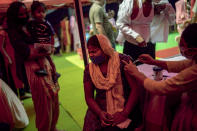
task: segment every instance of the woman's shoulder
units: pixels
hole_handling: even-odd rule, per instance
[[[132,62],[132,58],[128,55],[119,53],[120,63],[120,69],[122,69],[123,68],[125,64],[124,65],[123,60],[127,62],[129,62],[131,60]]]
[[[132,61],[133,60],[131,56],[125,54],[119,53],[119,56],[120,60],[124,60],[128,62],[130,59]]]

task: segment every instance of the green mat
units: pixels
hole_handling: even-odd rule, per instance
[[[54,57],[54,61],[56,65],[57,71],[58,72],[62,75],[61,76],[59,80],[60,88],[59,96],[59,100],[64,108],[68,111],[77,122],[82,129],[84,116],[87,108],[85,101],[84,95],[83,84],[83,71],[82,66],[83,68],[83,62],[76,53],[72,53],[69,55],[64,55],[60,57]],[[66,58],[70,59],[73,55],[75,59],[71,59],[69,62]],[[79,65],[75,65],[76,61],[78,64]]]
[[[156,51],[162,50],[165,49],[172,48],[178,46],[178,44],[175,40],[175,37],[179,35],[178,34],[177,32],[173,33],[170,33],[168,37],[168,41],[166,43],[162,42],[156,44]]]
[[[60,104],[60,114],[57,126],[57,129],[60,129],[70,131],[78,131],[82,130],[80,128],[69,113],[66,111],[64,107]],[[35,126],[35,115],[32,99],[27,99],[25,100],[24,101],[24,106],[28,115],[30,122],[30,123],[26,128],[22,129],[19,129],[22,131],[35,131],[38,129]],[[14,130],[18,131],[20,130],[18,129],[16,129]]]

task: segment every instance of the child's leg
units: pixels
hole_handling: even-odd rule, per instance
[[[42,59],[38,59],[37,62],[38,63],[41,70],[45,69],[44,68],[44,65],[42,61]]]
[[[35,79],[30,81],[30,85],[32,86],[32,98],[34,105],[34,107],[36,115],[36,126],[38,129],[38,131],[50,131],[52,120],[52,103],[53,103],[51,98],[47,95],[45,87],[46,88],[44,77],[37,77],[33,75],[31,76],[32,80],[33,78]]]
[[[48,74],[44,67],[44,62],[43,64],[42,59],[37,59],[37,62],[40,68],[40,69],[35,72],[39,75],[48,75]]]
[[[51,131],[55,131],[56,130],[56,126],[59,116],[59,104],[58,95],[54,97],[52,108],[52,118],[51,127]]]
[[[54,82],[57,82],[58,77],[60,77],[60,74],[56,72],[56,69],[55,65],[52,60],[50,56],[47,56],[47,58],[52,68],[52,73]]]
[[[57,72],[56,71],[56,69],[55,65],[52,60],[50,56],[46,56],[52,68],[53,73]]]
[[[54,100],[55,96],[53,98],[53,93],[54,95],[57,94],[53,92],[51,88],[52,88],[55,86],[53,80],[52,82],[51,68],[49,65],[49,64],[46,59],[43,59],[43,63],[46,63],[47,68],[46,68],[48,75],[44,77],[39,76],[34,73],[31,73],[34,71],[34,67],[39,66],[33,61],[27,62],[25,66],[26,67],[27,77],[31,88],[32,98],[36,115],[36,126],[38,129],[38,131],[51,131],[52,125],[53,124],[55,123],[53,119],[54,115],[53,114],[54,101],[56,100],[57,101],[59,100],[57,99]],[[59,108],[57,107],[56,108],[59,112]]]

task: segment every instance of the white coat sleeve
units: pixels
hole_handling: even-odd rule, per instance
[[[124,35],[127,35],[127,39],[129,37],[133,37],[130,39],[136,39],[136,38],[139,34],[136,32],[130,27],[131,21],[130,17],[132,13],[133,5],[133,0],[124,0],[119,7],[118,16],[118,18],[116,22],[117,26]]]

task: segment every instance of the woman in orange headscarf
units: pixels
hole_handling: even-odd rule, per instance
[[[141,118],[140,110],[137,110],[138,106],[137,101],[138,103],[138,92],[135,84],[131,85],[129,84],[134,80],[127,78],[127,72],[123,72],[124,64],[120,61],[123,60],[128,61],[132,59],[128,56],[123,54],[120,54],[114,50],[111,46],[110,42],[107,37],[101,34],[98,34],[91,37],[88,41],[87,47],[88,47],[89,56],[92,62],[86,66],[84,73],[84,84],[85,96],[86,102],[88,106],[88,110],[85,119],[83,131],[88,131],[105,130],[109,131],[124,130],[129,130],[131,131],[138,126]],[[94,92],[96,89],[96,97],[94,97]]]

